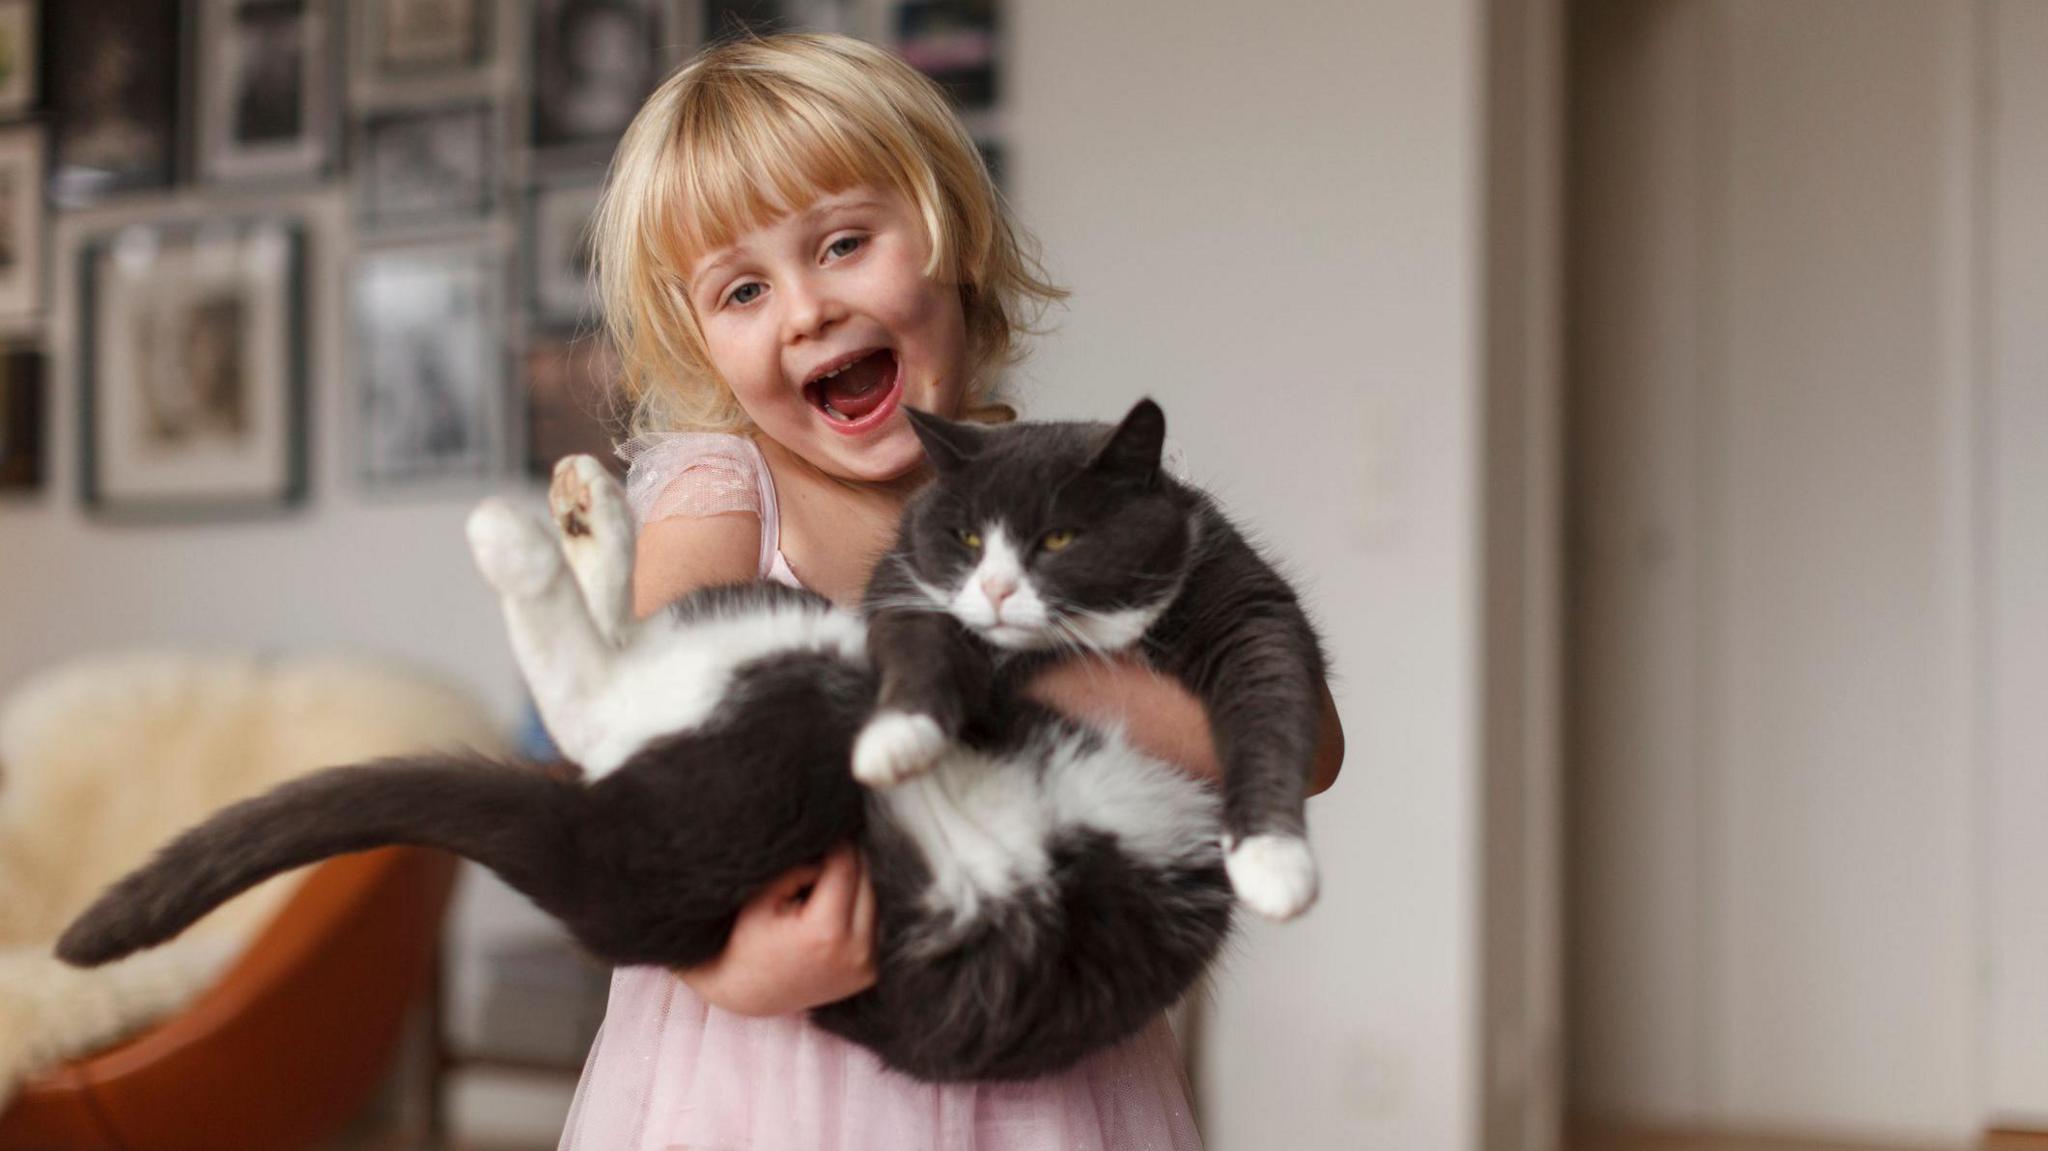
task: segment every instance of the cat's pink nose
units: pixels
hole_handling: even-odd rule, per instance
[[[980,580],[980,585],[994,612],[999,616],[1002,602],[1015,592],[1018,585],[1015,577],[1006,575],[984,574]]]

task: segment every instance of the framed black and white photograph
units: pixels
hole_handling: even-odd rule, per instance
[[[998,21],[995,0],[895,0],[891,27],[895,49],[905,60],[943,86],[959,108],[968,111],[988,109],[996,103],[998,92]]]
[[[703,25],[702,37],[707,42],[748,34],[765,35],[782,32],[813,32],[858,35],[854,0],[702,0]]]
[[[43,7],[50,58],[74,63],[50,74],[49,93],[54,130],[51,147],[51,194],[62,206],[80,205],[109,194],[171,185],[177,170],[181,6],[161,0],[65,0]]]
[[[504,261],[495,250],[474,247],[377,249],[358,258],[354,283],[360,460],[366,480],[375,485],[453,477],[486,477],[500,470],[507,440]]]
[[[591,277],[592,263],[590,226],[602,192],[597,184],[535,185],[528,204],[526,255],[528,308],[536,324],[551,328],[574,327],[590,323],[598,313]]]
[[[189,518],[248,514],[286,507],[303,499],[306,490],[304,344],[304,227],[295,221],[257,219],[133,226],[86,240],[79,255],[79,364],[84,502],[97,513],[115,516]]]
[[[220,182],[317,177],[333,166],[338,147],[338,8],[335,0],[201,0],[197,12],[200,61],[197,73],[198,170],[203,179]]]
[[[44,136],[40,126],[28,125],[0,129],[0,318],[28,317],[43,310],[44,230],[42,184],[44,176]]]
[[[486,58],[487,23],[491,0],[361,0],[365,51],[371,72],[383,77],[398,78],[481,65]]]
[[[613,442],[621,427],[623,413],[615,407],[618,361],[609,341],[594,334],[544,335],[530,341],[524,354],[523,391],[526,400],[527,466],[531,476],[547,479],[557,461],[570,454],[585,453],[595,456],[616,474],[623,476],[623,464],[613,452]]]
[[[42,487],[47,470],[45,358],[40,350],[30,346],[0,347],[0,496],[35,492]]]
[[[370,116],[363,124],[359,188],[360,214],[365,224],[378,228],[452,222],[480,217],[493,207],[497,174],[495,109],[482,102],[428,108],[387,110]]]
[[[34,0],[0,0],[0,119],[18,118],[33,111],[38,101],[41,81],[38,5]]]
[[[602,151],[618,138],[661,76],[666,31],[665,0],[537,0],[534,10],[531,139],[536,148],[587,148]]]

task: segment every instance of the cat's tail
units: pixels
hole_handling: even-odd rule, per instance
[[[429,757],[386,760],[316,772],[224,809],[169,843],[146,865],[117,882],[69,926],[57,944],[57,957],[76,966],[97,966],[168,940],[227,900],[275,874],[341,854],[398,844],[441,848],[484,864],[544,907],[556,910],[571,893],[557,889],[574,874],[572,819],[583,792],[579,786],[534,767],[506,765],[478,758]]]

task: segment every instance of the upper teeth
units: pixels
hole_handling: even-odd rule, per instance
[[[832,378],[840,374],[847,369],[848,365],[843,366],[825,373],[818,377],[819,381]]]

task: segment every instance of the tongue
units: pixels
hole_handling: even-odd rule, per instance
[[[895,360],[892,353],[882,351],[867,356],[822,384],[822,398],[827,406],[849,421],[857,420],[873,412],[886,397],[895,371]]]

